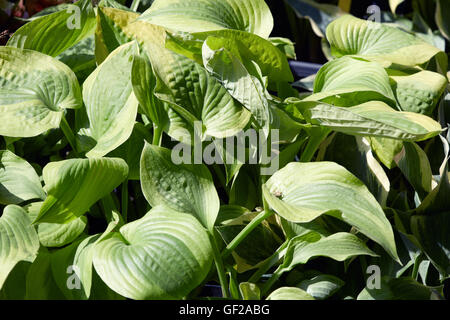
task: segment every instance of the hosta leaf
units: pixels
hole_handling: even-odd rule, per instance
[[[239,285],[239,290],[243,300],[260,300],[260,291],[259,287],[256,284],[248,282],[241,282]]]
[[[37,218],[34,222],[67,223],[83,215],[96,202],[108,194],[126,178],[128,173],[128,168],[126,164],[122,159],[112,158],[95,158],[91,159],[72,159],[49,163],[43,170],[43,177],[45,184],[45,189],[48,195],[44,202]]]
[[[234,30],[213,30],[215,31],[202,32],[190,34],[182,33],[169,34],[166,40],[166,47],[174,51],[184,55],[202,64],[202,49],[204,41],[209,37],[222,38],[229,40],[221,42],[223,46],[235,54],[237,50],[244,60],[253,60],[261,70],[262,75],[268,77],[270,81],[282,81],[293,82],[293,77],[286,56],[275,46],[269,41],[258,36],[244,31]]]
[[[450,14],[449,10],[450,2],[449,0],[437,0],[436,3],[437,6],[435,15],[436,23],[438,26],[440,31],[443,36],[450,40]]]
[[[95,46],[94,36],[92,35],[82,40],[56,57],[56,58],[70,67],[76,75],[80,83],[84,82],[84,80],[88,77],[90,73],[94,71],[96,67],[95,54],[94,50]]]
[[[78,246],[76,250],[75,254],[73,258],[73,263],[76,267],[75,272],[79,280],[85,295],[88,299],[91,293],[93,272],[93,258],[95,243],[100,239],[100,235],[94,235],[84,239]]]
[[[25,201],[33,199],[45,199],[45,194],[42,188],[39,178],[34,169],[28,162],[7,150],[0,150],[0,204],[18,204]]]
[[[389,66],[392,64],[411,66],[421,65],[429,61],[436,56],[442,61],[442,72],[447,69],[447,58],[443,52],[419,38],[411,34],[405,32],[393,26],[369,21],[356,18],[350,15],[345,15],[332,22],[327,29],[327,38],[331,45],[331,52],[336,57],[340,57],[346,55],[353,55],[380,62],[385,66]]]
[[[104,240],[95,245],[93,261],[95,269],[104,282],[115,291],[126,297],[134,299],[179,299],[185,296],[193,289],[200,284],[207,274],[212,261],[212,251],[208,236],[205,230],[195,218],[187,214],[172,211],[168,209],[159,207],[153,209],[144,217],[120,228],[120,232],[113,233]]]
[[[395,161],[395,157],[402,151],[403,145],[403,141],[389,138],[375,137],[367,137],[367,139],[370,143],[372,151],[376,154],[378,158],[387,168],[391,169],[395,167],[396,165]]]
[[[252,114],[259,126],[264,129],[267,135],[270,126],[271,118],[271,114],[269,106],[269,101],[270,95],[265,88],[259,77],[255,76],[255,67],[248,60],[248,64],[249,71],[244,63],[240,58],[222,46],[227,40],[219,38],[210,37],[203,43],[203,63],[205,67],[228,91],[234,98],[245,106]]]
[[[270,257],[282,243],[268,222],[264,221],[253,230],[249,234],[236,248],[233,253],[241,258],[243,262],[250,266],[255,266],[260,262]],[[219,233],[224,241],[227,245],[241,232],[248,223],[258,215],[255,213],[246,213],[230,221],[224,222],[220,226],[216,226],[216,229]]]
[[[207,229],[212,229],[216,220],[220,205],[219,199],[210,173],[206,166],[202,164],[195,165],[189,164],[173,164],[171,157],[171,150],[147,144],[146,144],[143,150],[141,158],[141,185],[143,193],[145,197],[152,207],[159,205],[164,205],[178,211],[193,214]]]
[[[392,12],[393,13],[395,14],[397,8],[400,4],[404,2],[404,0],[389,0],[389,5]]]
[[[447,196],[450,194],[450,177],[448,168],[450,157],[450,146],[448,141],[444,137],[440,136],[442,142],[444,147],[444,160],[440,168],[440,173],[439,182],[437,186],[432,190],[422,202],[417,209],[417,214],[431,215],[443,212],[447,212],[450,207],[450,197]]]
[[[420,141],[429,139],[439,134],[442,130],[438,122],[424,115],[408,112],[402,112],[396,111],[381,101],[373,101],[349,108],[338,107],[320,102],[300,102],[295,104],[299,108],[307,120],[311,123],[326,127],[338,132],[353,135],[390,138],[407,141]]]
[[[81,0],[65,9],[36,19],[26,24],[14,33],[6,45],[13,46],[18,48],[35,50],[54,57],[71,47],[94,32],[96,23],[94,10],[90,0]]]
[[[310,222],[323,214],[332,215],[348,223],[373,240],[379,243],[394,259],[398,259],[392,228],[379,204],[363,183],[344,168],[332,162],[320,162],[316,163],[291,163],[274,174],[263,187],[264,196],[268,203],[277,213],[288,221],[302,223]]]
[[[156,125],[162,128],[166,125],[168,120],[167,113],[162,102],[154,95],[154,90],[156,86],[157,80],[154,74],[147,54],[144,51],[134,57],[132,69],[132,77],[131,79],[133,87],[133,91],[140,105],[140,112],[144,114]]]
[[[432,216],[420,215],[416,215],[411,218],[411,229],[413,234],[419,242],[423,250],[432,262],[440,272],[443,277],[447,277],[450,273],[450,243],[448,235],[450,223],[450,212],[443,212]]]
[[[288,38],[276,37],[270,37],[268,40],[282,52],[285,54],[288,59],[290,59],[297,60],[296,56],[295,47],[294,43],[289,39]]]
[[[380,288],[376,288],[370,289],[366,287],[357,297],[358,300],[430,300],[435,294],[433,289],[423,285],[411,278],[393,278],[383,277],[381,280]]]
[[[0,218],[0,290],[8,275],[18,262],[23,261],[33,262],[37,255],[40,246],[37,234],[26,212],[21,208],[15,205],[9,205],[3,210],[3,214]]]
[[[41,223],[37,226],[37,230],[39,241],[43,246],[48,247],[61,247],[66,245],[74,241],[85,230],[87,223],[87,219],[84,215],[70,222],[65,224],[51,223]],[[34,202],[24,207],[32,222],[36,219],[39,213],[42,206],[43,202]]]
[[[393,106],[396,105],[395,97],[390,86],[388,74],[378,63],[358,60],[348,57],[343,57],[331,61],[324,65],[319,71],[316,76],[314,84],[314,94],[304,99],[308,101],[321,101],[338,106],[345,107],[354,106],[368,101],[377,100],[383,101]]]
[[[139,19],[177,31],[198,32],[222,29],[235,29],[254,33],[264,38],[268,38],[273,28],[273,18],[269,8],[263,0],[225,0],[221,1],[209,0],[155,0],[150,8],[142,14]]]
[[[421,197],[423,197],[432,191],[432,172],[430,164],[426,154],[417,144],[405,142],[403,150],[396,158],[398,166],[408,180]]]
[[[155,43],[163,45],[165,36],[165,32],[163,28],[155,25],[135,20],[139,17],[138,13],[123,10],[115,8],[103,7],[98,7],[97,26],[95,33],[95,44],[96,42],[95,52],[96,58],[98,63],[102,62],[108,55],[118,47],[130,41],[135,40],[142,45],[149,43]]]
[[[386,206],[386,202],[390,189],[390,181],[384,170],[377,160],[375,159],[371,150],[369,144],[365,138],[357,137],[341,134],[336,134],[332,142],[328,147],[326,151],[326,160],[335,162],[343,166],[361,180],[368,188],[382,206]]]
[[[299,287],[312,296],[316,299],[324,300],[328,298],[338,291],[343,285],[344,287],[345,282],[338,278],[334,276],[330,275],[319,275],[307,280],[303,280],[299,285]]]
[[[313,232],[293,238],[290,242],[287,249],[283,263],[280,267],[281,272],[291,271],[297,264],[305,264],[312,258],[321,256],[330,258],[339,261],[343,261],[354,256],[363,255],[376,256],[376,254],[367,248],[365,244],[359,238],[352,234],[343,232],[334,234],[325,238],[321,238],[319,234]]]
[[[108,154],[108,157],[112,157],[121,158],[125,160],[129,168],[128,180],[140,180],[140,158],[146,141],[151,143],[152,139],[149,126],[144,126],[142,123],[136,122],[132,133],[129,139],[124,143],[116,149]]]
[[[33,137],[53,128],[58,128],[65,108],[77,108],[81,106],[81,91],[75,75],[69,67],[55,59],[37,52],[10,47],[0,47],[0,135],[15,137]]]
[[[56,284],[60,290],[68,300],[86,300],[87,298],[84,290],[82,290],[80,281],[76,273],[76,267],[74,267],[74,257],[77,249],[83,239],[80,239],[70,245],[58,250],[51,252],[50,267]],[[72,285],[75,287],[70,287],[67,285]]]
[[[311,0],[287,0],[287,2],[294,10],[298,17],[304,17],[309,19],[314,32],[317,36],[321,37],[325,37],[326,31],[327,26],[334,20],[345,13],[338,6],[334,5],[319,3],[315,1]]]
[[[431,115],[445,90],[448,83],[447,78],[435,72],[425,71],[421,71],[411,75],[392,75],[391,78],[394,82],[394,90],[401,110],[419,113],[427,115]]]
[[[137,113],[138,106],[138,102],[133,92],[131,81],[131,71],[133,60],[133,55],[137,50],[135,43],[131,42],[120,47],[113,52],[108,57],[88,78],[83,85],[83,98],[89,123],[88,128],[82,128],[79,134],[89,137],[95,141],[95,145],[90,151],[86,153],[86,157],[102,157],[122,144],[129,138],[132,132]]]
[[[188,130],[193,126],[195,121],[202,121],[202,130],[205,135],[221,138],[232,136],[244,128],[249,120],[250,113],[232,98],[225,88],[201,66],[190,59],[158,46],[153,46],[149,53],[151,62],[158,79],[158,83],[155,92],[156,96],[169,104],[176,114],[169,115],[171,122],[182,122],[174,125],[175,128]],[[169,129],[169,133],[178,138],[183,139],[173,130]]]
[[[40,250],[40,251],[36,258],[30,267],[26,276],[26,293],[25,300],[63,300],[65,297],[58,287],[51,271],[51,254],[46,250]]]
[[[284,287],[277,289],[270,294],[267,298],[267,300],[315,300],[312,296],[303,290],[299,288],[293,287]]]

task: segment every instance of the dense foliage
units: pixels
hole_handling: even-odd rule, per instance
[[[332,18],[323,30],[330,58],[315,76],[295,83],[287,59],[295,56],[294,44],[287,39],[270,37],[275,20],[264,0],[156,0],[143,14],[136,12],[138,0],[129,8],[112,0],[103,0],[96,6],[89,0],[80,0],[73,5],[62,4],[45,11],[19,28],[0,50],[0,264],[0,299],[193,299],[210,297],[209,285],[220,284],[224,299],[443,299],[445,284],[450,272],[450,175],[448,169],[450,108],[448,55],[427,39],[396,24],[372,22],[344,14]]]

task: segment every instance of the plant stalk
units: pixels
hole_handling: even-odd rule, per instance
[[[140,0],[133,0],[132,5],[131,3],[130,9],[135,12],[137,12],[138,6],[139,8]]]
[[[229,256],[234,249],[253,231],[256,227],[266,219],[273,215],[274,211],[270,210],[268,211],[263,211],[256,216],[236,237],[232,240],[222,252],[222,258],[224,259]]]
[[[220,284],[221,286],[223,298],[229,298],[227,279],[223,262],[220,252],[217,246],[216,238],[212,232],[210,232],[210,239],[214,257],[214,259]]]
[[[265,296],[267,293],[271,288],[276,281],[280,278],[284,271],[283,270],[282,266],[280,265],[272,275],[272,276],[264,285],[261,291],[261,296]]]
[[[60,127],[62,131],[69,143],[75,154],[75,155],[79,155],[78,154],[76,146],[76,140],[74,135],[64,115],[63,114],[61,119],[60,126]]]
[[[289,239],[288,239],[276,250],[274,254],[265,260],[265,261],[259,268],[250,278],[248,282],[254,283],[258,282],[261,277],[273,266],[283,257],[287,246],[289,243]]]
[[[155,124],[154,123],[153,139],[152,144],[157,146],[161,146],[162,134],[163,132],[161,127]]]
[[[122,187],[121,193],[122,211],[122,216],[125,224],[129,220],[127,219],[128,211],[128,178],[123,182]]]

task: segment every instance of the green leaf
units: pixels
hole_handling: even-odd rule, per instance
[[[396,100],[389,83],[389,77],[386,71],[377,63],[358,60],[350,57],[344,57],[330,61],[319,70],[316,76],[314,84],[314,94],[304,99],[306,101],[321,101],[338,106],[345,107],[354,106],[366,102],[374,100],[383,101],[393,106],[396,106]]]
[[[290,242],[287,249],[284,260],[280,268],[280,272],[286,272],[292,270],[297,264],[306,264],[310,259],[321,256],[330,258],[339,261],[343,261],[355,256],[362,255],[376,256],[376,254],[367,248],[363,241],[354,235],[349,233],[342,232],[334,234],[330,236],[322,238],[317,232],[311,232],[307,234],[293,238]]]
[[[407,141],[420,141],[429,139],[439,134],[442,130],[438,122],[424,115],[408,112],[402,112],[396,111],[381,101],[372,101],[357,106],[346,108],[340,107],[318,102],[301,101],[294,104],[301,111],[303,115],[310,123],[332,129],[332,130],[352,135],[390,138]]]
[[[406,74],[394,75],[390,77],[394,82],[393,87],[401,110],[406,111],[419,113],[427,115],[431,115],[445,90],[448,83],[448,80],[443,76],[437,73],[428,71],[421,71],[410,75]]]
[[[291,287],[284,287],[277,289],[270,294],[267,298],[267,300],[315,300],[314,298],[303,290],[299,288]]]
[[[392,12],[393,13],[395,14],[396,12],[397,7],[402,3],[405,1],[403,0],[389,0],[389,5]]]
[[[65,108],[73,109],[81,106],[81,91],[75,75],[69,67],[55,59],[37,52],[10,47],[0,47],[0,63],[1,67],[0,74],[0,135],[15,137],[33,137],[53,128],[58,128]]]
[[[51,271],[51,254],[46,250],[41,250],[37,256],[37,257],[30,267],[26,276],[26,293],[25,300],[63,300],[65,297],[58,287]]]
[[[113,51],[118,47],[135,39],[139,44],[144,46],[148,43],[153,43],[163,45],[165,36],[165,32],[163,28],[151,24],[135,20],[139,17],[138,13],[123,10],[115,8],[103,7],[99,7],[97,17],[97,27],[95,33],[95,55],[98,63],[100,63]]]
[[[150,132],[150,128],[148,126],[144,126],[142,123],[136,122],[132,133],[129,139],[124,143],[116,149],[108,154],[107,157],[112,157],[121,158],[126,161],[129,168],[128,180],[140,180],[140,158],[146,141],[151,143],[152,139]]]
[[[281,216],[290,222],[304,223],[312,221],[323,214],[327,214],[338,218],[353,226],[362,233],[382,246],[394,259],[398,260],[393,232],[391,226],[379,204],[363,183],[344,168],[332,162],[320,162],[316,163],[291,163],[274,174],[263,187],[264,197],[271,207]]]
[[[268,38],[273,28],[273,18],[269,8],[263,0],[225,0],[221,1],[209,0],[155,0],[150,8],[144,12],[139,19],[177,31],[198,32],[222,29],[233,29],[245,31],[256,34],[264,38]]]
[[[312,28],[315,34],[320,37],[324,38],[326,33],[326,29],[329,24],[338,17],[342,16],[345,12],[341,10],[338,6],[329,4],[317,3],[316,1],[308,0],[287,0],[287,2],[294,10],[297,16],[301,18],[305,17],[310,20]]]
[[[93,281],[93,256],[96,243],[101,239],[99,235],[94,235],[84,239],[83,241],[79,243],[73,258],[73,265],[76,266],[75,272],[80,282],[84,295],[88,298],[90,297]]]
[[[327,29],[327,38],[331,45],[331,51],[334,57],[340,57],[346,55],[352,55],[379,62],[388,67],[393,64],[409,66],[418,66],[426,63],[436,56],[440,60],[442,72],[447,69],[447,57],[443,52],[426,42],[420,38],[405,32],[393,26],[388,25],[356,18],[350,15],[345,15],[332,22]]]
[[[39,241],[44,247],[62,247],[72,242],[82,234],[86,227],[87,223],[87,218],[83,216],[65,224],[51,223],[41,223],[37,225],[37,230]],[[24,207],[28,214],[31,221],[34,221],[37,217],[41,209],[43,202],[34,202]]]
[[[90,73],[94,71],[96,67],[95,54],[95,41],[93,35],[82,40],[56,57],[59,60],[69,66],[76,75],[80,83],[84,82],[84,80],[88,77]]]
[[[390,181],[383,168],[374,157],[369,144],[365,138],[349,136],[337,133],[331,143],[327,148],[325,160],[336,162],[347,169],[364,183],[382,206],[386,206],[386,202],[390,188]]]
[[[55,57],[80,41],[93,33],[95,29],[95,14],[90,0],[81,0],[65,9],[36,19],[26,24],[15,32],[6,45],[20,48],[33,50]]]
[[[402,150],[403,146],[403,141],[389,138],[375,137],[367,137],[370,143],[372,151],[376,154],[378,158],[387,168],[391,169],[396,167],[395,158]]]
[[[171,122],[168,134],[182,141],[187,132],[191,132],[195,121],[202,121],[202,134],[220,138],[232,136],[243,129],[249,121],[250,113],[231,97],[225,88],[201,66],[195,62],[185,57],[163,48],[155,45],[150,51],[150,59],[154,70],[158,78],[158,82],[155,93],[158,98],[168,103],[173,110],[169,117]]]
[[[154,90],[156,86],[157,80],[153,72],[151,64],[147,54],[144,52],[140,52],[140,54],[135,56],[133,62],[131,79],[133,87],[133,91],[140,105],[140,112],[144,114],[156,125],[161,128],[165,126],[168,120],[167,113],[162,102],[154,95]]]
[[[46,196],[42,188],[40,180],[33,167],[26,161],[7,150],[0,150],[0,204],[16,204],[33,199],[45,199]]]
[[[81,287],[81,283],[76,272],[76,268],[74,264],[74,257],[77,249],[82,239],[80,239],[70,245],[58,250],[51,252],[50,266],[55,282],[59,289],[68,300],[86,300],[87,298],[84,291]]]
[[[296,60],[295,44],[289,39],[288,38],[276,37],[270,37],[268,40],[282,52],[285,54],[288,59],[291,59]]]
[[[432,172],[430,164],[426,154],[417,144],[405,142],[403,150],[396,158],[398,166],[404,175],[422,198],[426,196],[432,189]]]
[[[437,186],[431,191],[416,210],[418,214],[431,215],[443,212],[447,212],[450,207],[450,197],[448,196],[450,193],[450,177],[448,167],[448,163],[450,159],[450,148],[449,143],[443,136],[439,136],[442,142],[444,147],[444,160],[440,168],[440,173],[439,182]]]
[[[319,275],[307,280],[303,280],[299,285],[299,289],[300,288],[312,296],[316,299],[321,300],[327,299],[339,290],[340,288],[344,286],[345,282],[338,278],[334,276],[330,275]]]
[[[436,23],[442,35],[448,39],[446,40],[450,40],[450,27],[449,23],[450,19],[450,15],[449,11],[450,1],[448,0],[436,0],[436,11],[435,15]]]
[[[373,289],[366,288],[358,295],[357,299],[361,300],[431,300],[432,296],[435,296],[434,290],[431,288],[423,285],[411,278],[394,278],[382,277],[381,284],[379,289],[375,288]]]
[[[52,162],[45,166],[43,170],[43,178],[48,196],[43,204],[35,223],[47,222],[52,223],[67,223],[83,215],[96,202],[108,194],[126,178],[128,174],[128,168],[126,164],[122,159],[112,158],[93,158],[91,159],[74,159]]]
[[[192,214],[207,228],[211,231],[214,226],[220,206],[220,202],[210,173],[206,166],[202,164],[173,164],[171,157],[171,150],[147,144],[146,144],[142,152],[141,161],[141,185],[143,193],[145,197],[152,207],[159,205],[164,205],[178,211]]]
[[[256,284],[248,282],[242,282],[240,283],[239,284],[239,290],[243,300],[260,300],[260,290],[258,286]]]
[[[131,71],[133,60],[133,56],[137,49],[135,43],[131,42],[120,47],[113,52],[108,57],[88,78],[83,85],[83,98],[89,123],[88,128],[85,127],[80,130],[79,135],[85,136],[80,139],[92,138],[95,142],[95,146],[85,154],[88,157],[102,157],[122,144],[129,138],[132,132],[138,109],[138,102],[133,92],[131,81]]]
[[[241,61],[241,57],[235,55],[224,47],[224,42],[228,42],[223,38],[208,37],[203,44],[203,63],[205,67],[227,90],[233,98],[243,104],[252,114],[255,120],[262,129],[268,134],[271,120],[271,113],[269,107],[269,103],[270,95],[264,86],[259,77],[254,75],[257,73],[256,67],[249,61]]]
[[[203,65],[202,54],[202,49],[204,41],[210,37],[223,38],[229,41],[222,41],[222,45],[234,54],[242,57],[242,60],[253,60],[259,67],[263,76],[267,76],[272,82],[282,81],[293,82],[293,77],[286,56],[275,46],[269,41],[258,36],[244,31],[234,30],[216,30],[214,31],[202,32],[190,34],[182,33],[168,34],[166,41],[166,48],[181,54]]]
[[[33,262],[37,255],[40,246],[37,234],[26,212],[21,208],[15,205],[9,205],[3,210],[3,214],[0,218],[0,289],[1,289],[10,272],[18,262],[23,261]]]
[[[124,296],[133,299],[179,299],[185,296],[203,281],[207,274],[212,262],[212,249],[206,231],[194,217],[162,207],[153,208],[145,217],[120,227],[120,232],[116,232],[102,241],[95,245],[94,256],[93,260],[95,269],[104,282],[115,291]]]
[[[448,235],[450,223],[450,213],[449,211],[428,216],[426,215],[414,215],[411,219],[411,229],[413,234],[419,242],[423,250],[445,279],[450,273],[450,241]]]

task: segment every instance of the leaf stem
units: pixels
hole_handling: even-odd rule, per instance
[[[75,154],[78,155],[78,153],[76,147],[76,140],[74,135],[65,117],[65,115],[62,115],[61,121],[60,123],[60,127],[62,131],[69,143]]]
[[[155,124],[154,123],[153,139],[152,144],[157,146],[161,146],[162,135],[162,131],[163,132],[161,127]]]
[[[324,128],[320,128],[320,132],[319,130],[316,134],[311,135],[310,139],[305,149],[300,158],[300,162],[310,162],[320,145],[326,138],[331,131],[328,129]]]
[[[423,256],[421,253],[416,259],[414,263],[412,274],[412,278],[415,280],[417,280],[418,276],[419,268],[420,265],[423,260]]]
[[[122,216],[125,224],[127,222],[128,208],[128,179],[127,179],[123,182],[122,187],[121,193],[122,211]]]
[[[270,210],[268,211],[263,211],[256,216],[227,246],[222,252],[222,258],[225,259],[255,228],[266,219],[273,215],[274,211]]]
[[[225,267],[224,269],[223,261],[221,256],[217,245],[216,238],[212,232],[209,233],[210,237],[210,240],[213,252],[214,258],[215,263],[219,280],[221,286],[223,298],[229,298],[227,279],[225,272]]]
[[[131,3],[130,9],[135,12],[137,12],[138,6],[139,8],[140,0],[133,0],[132,5]]]
[[[282,265],[280,265],[272,275],[269,279],[264,285],[261,291],[261,296],[265,296],[269,290],[270,290],[273,285],[281,276],[284,272]]]
[[[284,256],[286,248],[289,243],[289,239],[287,239],[275,252],[273,255],[266,259],[256,272],[252,275],[248,281],[254,283],[258,282],[261,277],[274,265]]]

